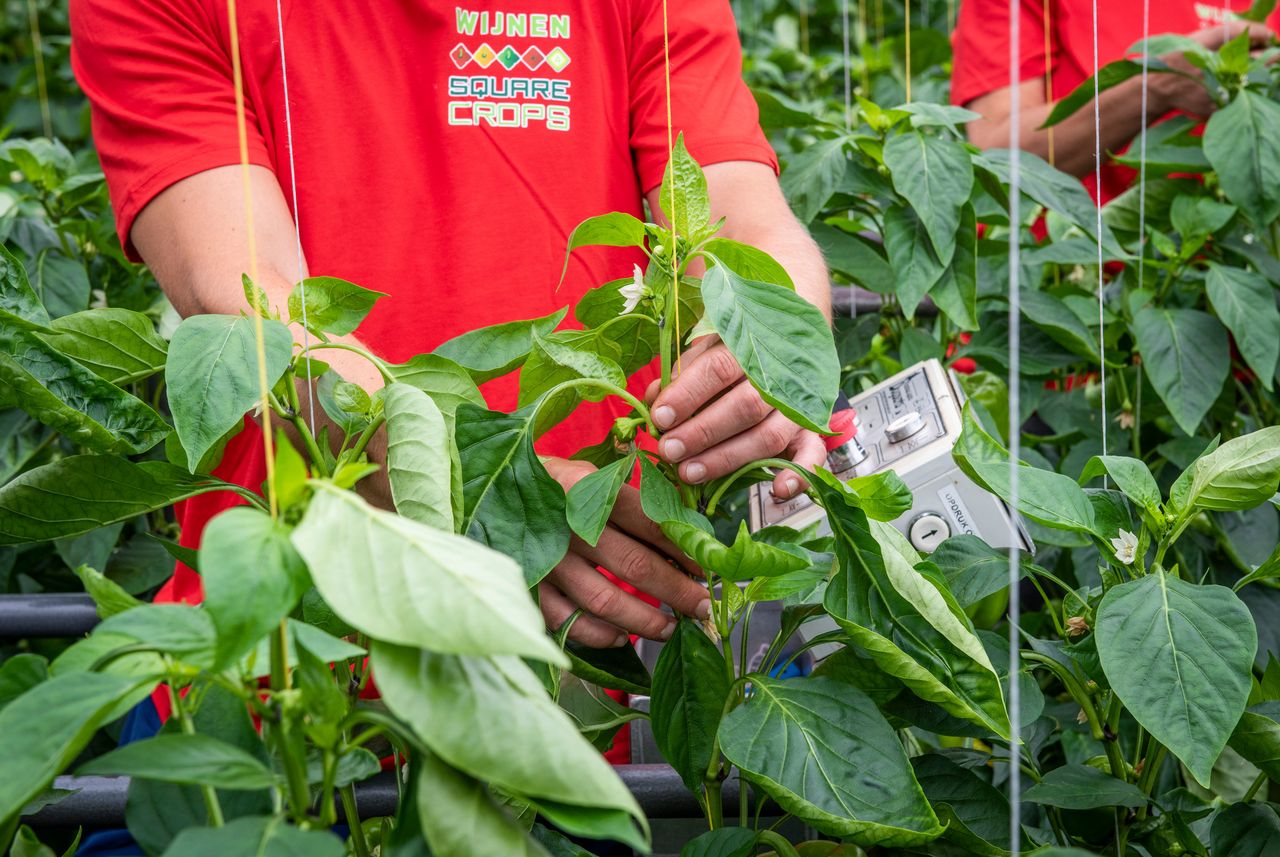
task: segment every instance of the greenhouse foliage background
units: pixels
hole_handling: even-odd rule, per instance
[[[1023,766],[1030,785],[1022,847],[1080,847],[1087,853],[1258,855],[1280,852],[1280,816],[1269,802],[1280,755],[1280,518],[1272,498],[1278,477],[1276,368],[1280,353],[1278,230],[1280,109],[1271,59],[1225,49],[1202,62],[1228,99],[1200,138],[1185,119],[1160,124],[1149,139],[1144,237],[1140,235],[1136,191],[1106,205],[1099,233],[1092,204],[1077,183],[1034,158],[1023,157],[1021,437],[1028,495],[1044,504],[1023,511],[1038,548],[1025,573],[1041,596],[1024,615]],[[1008,153],[980,151],[963,143],[964,113],[947,108],[953,1],[913,5],[908,64],[902,4],[889,0],[850,2],[852,102],[846,113],[841,2],[743,0],[735,5],[744,41],[745,70],[780,161],[787,199],[823,249],[835,280],[879,295],[878,306],[835,321],[841,386],[850,395],[921,360],[938,358],[955,368],[972,404],[957,461],[976,481],[1003,495],[999,462],[1010,437],[1008,373]],[[146,271],[123,258],[89,134],[88,108],[70,73],[65,4],[5,0],[0,35],[0,239],[23,267],[55,331],[56,346],[73,356],[87,320],[123,310],[141,343],[127,365],[83,364],[162,412],[165,351],[179,321]],[[827,673],[862,689],[898,728],[942,838],[930,843],[883,840],[877,853],[1008,854],[1012,847],[999,733],[955,714],[965,706],[924,703],[853,653]],[[69,538],[0,547],[0,593],[93,592],[145,600],[167,578],[180,551],[170,516],[160,509]],[[999,672],[1005,602],[1002,553],[968,542],[921,565],[942,578]],[[88,448],[74,434],[19,408],[11,381],[0,395],[0,483]],[[1207,613],[1208,651],[1175,651],[1169,663],[1120,657],[1143,646],[1125,627],[1168,617],[1170,597]],[[0,648],[0,707],[34,686],[70,641],[30,640]],[[911,180],[920,146],[958,178],[930,208]],[[1139,555],[1154,552],[1161,571],[1126,578],[1135,550],[1112,539],[1120,532],[1140,533]],[[1177,696],[1220,708],[1208,725],[1162,713]],[[83,761],[114,748],[119,722],[101,728],[76,754]],[[729,495],[716,531],[730,542],[744,511],[743,496]],[[1097,322],[1097,246],[1106,255],[1104,326]],[[172,852],[172,831],[143,843],[150,853]],[[13,853],[47,853],[23,830]],[[1100,415],[1099,361],[1107,365],[1107,412]],[[1216,671],[1184,679],[1178,666],[1211,664]],[[1158,581],[1165,596],[1163,615],[1144,594]],[[871,845],[860,827],[828,831]],[[17,828],[0,810],[0,843]],[[1092,486],[1089,496],[1040,475]],[[175,454],[162,443],[138,460]],[[1101,459],[1104,419],[1111,459]]]

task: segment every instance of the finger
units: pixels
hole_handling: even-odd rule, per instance
[[[827,452],[823,440],[815,433],[808,431],[801,431],[792,441],[788,449],[788,457],[799,466],[810,470],[825,463]],[[790,499],[808,487],[808,482],[793,471],[786,470],[777,475],[773,481],[772,492],[775,499],[780,502]]]
[[[662,533],[661,527],[644,513],[639,491],[629,486],[624,486],[619,494],[610,518],[610,524],[635,539],[651,546],[666,559],[677,562],[684,571],[705,578],[705,572]]]
[[[556,586],[572,601],[590,614],[627,631],[652,640],[664,641],[670,637],[675,627],[675,619],[624,590],[603,575],[589,561],[599,563],[597,559],[578,554],[572,546],[571,551],[553,572]],[[589,547],[579,540],[575,548]],[[665,566],[672,574],[679,574],[669,566]],[[619,539],[625,537],[614,532]]]
[[[671,429],[693,415],[707,402],[722,391],[734,384],[744,375],[737,361],[725,346],[718,344],[709,348],[692,360],[684,361],[682,374],[656,396],[652,412],[653,420],[660,429],[666,430]]]
[[[747,431],[729,439],[698,455],[690,458],[679,466],[679,472],[682,479],[690,484],[699,484],[733,472],[743,465],[756,460],[775,456],[787,449],[792,440],[801,429],[780,412],[775,411],[760,423]]]
[[[713,333],[697,338],[681,355],[676,365],[673,369],[674,377],[679,377],[680,372],[705,351],[720,341],[718,336]],[[656,378],[647,387],[643,399],[646,404],[652,404],[661,389],[661,378]]]
[[[670,564],[654,550],[617,529],[607,526],[595,548],[576,538],[572,539],[570,550],[612,572],[615,576],[685,615],[703,618],[709,617],[710,603],[705,588]],[[644,630],[619,622],[620,626],[650,637],[655,629],[650,627]],[[662,617],[664,623],[672,620],[637,599],[636,603]],[[616,621],[612,616],[604,615],[610,621]]]
[[[659,444],[659,452],[668,462],[677,463],[760,424],[774,410],[748,382],[742,381],[732,387],[719,398],[709,404],[691,418],[665,434]]]
[[[583,612],[574,622],[569,631],[568,638],[595,648],[608,648],[619,647],[629,642],[629,636],[619,628]],[[579,608],[546,578],[538,586],[539,603],[547,628],[558,632],[563,625]]]

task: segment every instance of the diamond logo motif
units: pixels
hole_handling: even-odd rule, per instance
[[[486,68],[494,62],[496,55],[492,49],[487,43],[483,43],[474,53],[472,58],[475,63],[482,68]]]
[[[472,53],[460,41],[451,52],[450,57],[457,68],[462,69],[472,60]]]
[[[546,55],[542,50],[535,46],[526,50],[522,58],[526,66],[531,70],[536,70],[546,62]]]
[[[508,44],[497,56],[497,61],[505,68],[509,71],[515,67],[521,60],[521,54]]]
[[[562,48],[558,46],[546,55],[546,63],[557,72],[562,71],[571,61],[569,56]]]

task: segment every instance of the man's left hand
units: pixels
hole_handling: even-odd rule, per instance
[[[824,463],[827,453],[822,439],[814,432],[801,428],[765,401],[746,378],[738,362],[716,335],[709,335],[696,340],[682,356],[679,374],[659,393],[659,380],[651,385],[646,396],[655,425],[664,432],[657,449],[666,461],[677,464],[680,477],[689,484],[699,484],[731,473],[754,460],[783,456],[808,469]],[[790,499],[806,486],[792,471],[784,471],[774,478],[773,493],[778,500]]]

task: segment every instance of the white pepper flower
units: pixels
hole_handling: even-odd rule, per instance
[[[1243,240],[1246,245],[1252,245],[1256,242],[1256,237],[1252,232],[1244,234]]]
[[[644,283],[644,274],[637,263],[634,267],[633,280],[630,284],[620,287],[619,292],[626,301],[619,315],[625,315],[631,313],[636,307],[641,299],[647,295],[647,290]]]
[[[1136,559],[1138,544],[1138,537],[1134,533],[1121,529],[1117,538],[1111,539],[1111,543],[1116,553],[1117,559],[1125,565],[1131,565]]]

